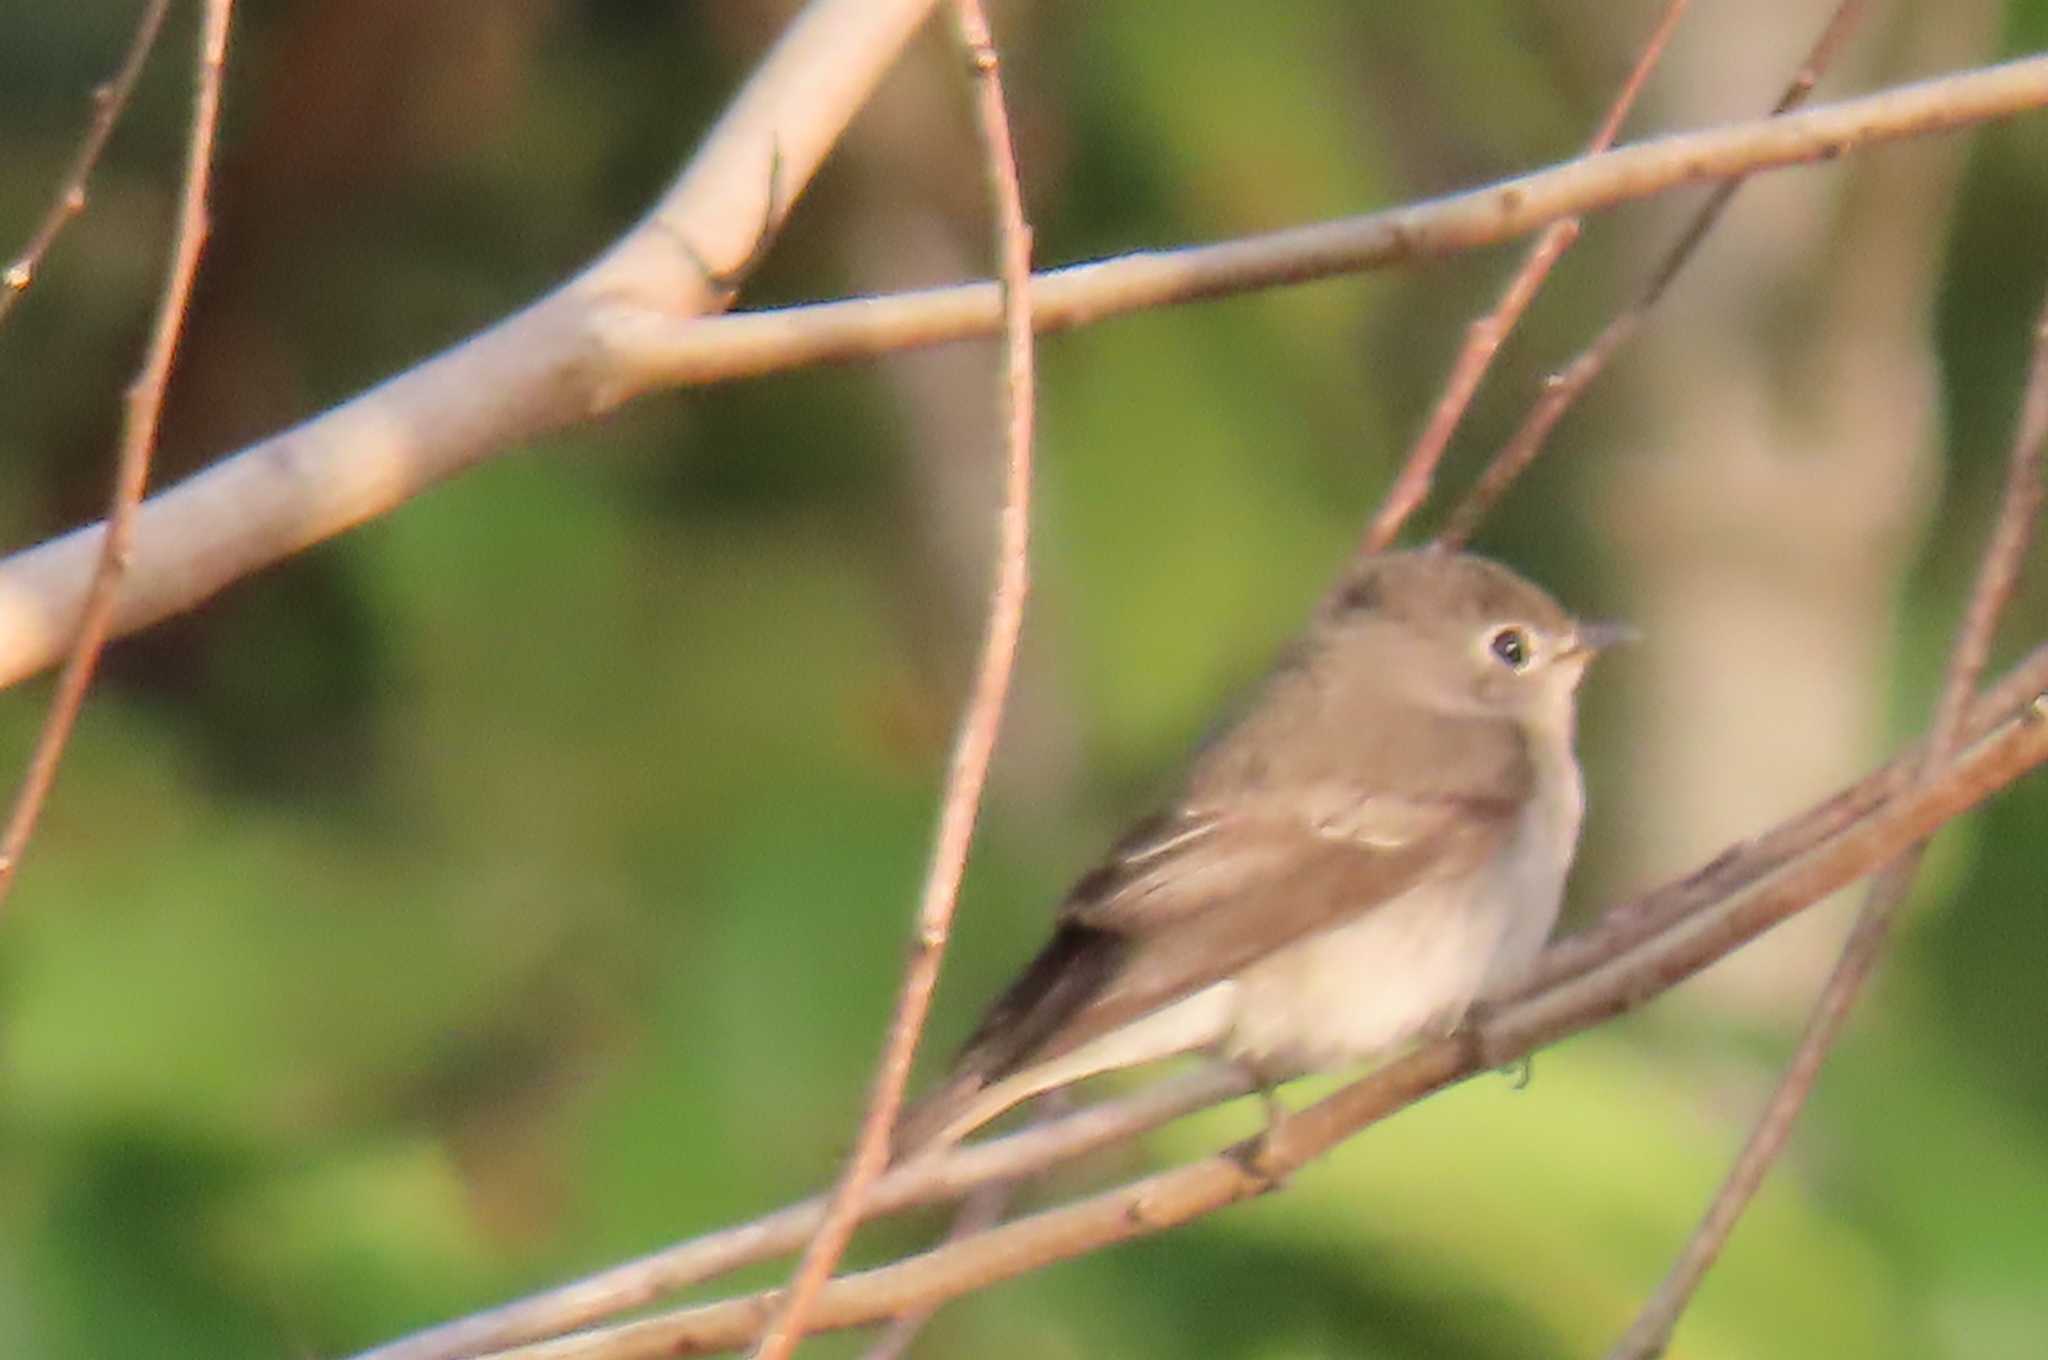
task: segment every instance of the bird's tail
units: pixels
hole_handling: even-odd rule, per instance
[[[940,1087],[908,1108],[897,1122],[892,1145],[896,1161],[957,1140],[1023,1100],[1051,1087],[1039,1086],[999,1103],[960,1128],[964,1114],[987,1104],[983,1093],[1049,1052],[1058,1052],[1071,1021],[1108,983],[1122,963],[1126,941],[1110,932],[1071,923],[1062,926],[1027,968],[996,1001],[961,1050]]]
[[[938,1088],[907,1106],[899,1117],[892,1135],[892,1160],[899,1163],[950,1146],[972,1131],[972,1127],[954,1129],[961,1117],[989,1085],[985,1074],[971,1070],[954,1070]],[[1001,1113],[1000,1109],[986,1117],[991,1119]]]
[[[994,1077],[984,1068],[961,1066],[936,1091],[907,1112],[899,1123],[893,1147],[898,1161],[948,1147],[1028,1099],[1102,1073],[1131,1067],[1215,1045],[1228,1027],[1233,1001],[1227,982],[1209,988],[1052,1055]]]

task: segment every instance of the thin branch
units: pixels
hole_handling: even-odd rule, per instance
[[[207,231],[206,198],[218,122],[223,67],[232,0],[207,0],[201,24],[192,123],[166,278],[141,368],[125,393],[123,429],[107,523],[94,576],[71,645],[25,775],[0,836],[0,901],[7,896],[49,793],[105,643],[125,579],[131,567],[137,513],[147,482],[163,401]]]
[[[1357,217],[1293,228],[1211,245],[1138,253],[1042,273],[1034,280],[1034,307],[1040,332],[1072,329],[1110,316],[1441,257],[1516,238],[1564,216],[1589,213],[1685,186],[1838,157],[1876,143],[1939,132],[2040,107],[2048,98],[2048,57],[2032,57],[1995,67],[1979,68],[1791,114],[1652,139],[1458,194]],[[677,325],[635,315],[618,337],[662,384],[696,384],[750,377],[993,334],[999,322],[996,289],[983,283],[749,313]]]
[[[1774,115],[1787,113],[1803,104],[1860,23],[1867,0],[1841,0],[1807,58],[1772,110]]]
[[[1430,495],[1438,465],[1501,344],[1513,330],[1558,261],[1580,236],[1583,219],[1571,215],[1550,224],[1538,237],[1493,308],[1469,324],[1463,346],[1453,362],[1444,389],[1370,525],[1360,552],[1379,553],[1391,545],[1405,522]],[[1586,148],[1586,155],[1595,155],[1609,148],[1689,5],[1690,0],[1667,0],[1666,8],[1640,50],[1635,63]]]
[[[1109,1245],[1164,1230],[1275,1187],[1282,1178],[1352,1134],[1451,1083],[1514,1060],[1545,1044],[1640,1006],[1777,923],[1853,881],[2048,759],[2048,697],[2039,695],[1956,756],[1933,782],[1917,784],[1816,850],[1703,914],[1577,976],[1489,1012],[1462,1034],[1426,1045],[1296,1113],[1262,1138],[1079,1202],[1057,1207],[900,1262],[834,1280],[822,1293],[810,1319],[814,1329],[863,1325],[931,1304]],[[727,1350],[750,1340],[779,1305],[780,1291],[768,1291],[497,1353],[496,1360],[622,1360]],[[2028,659],[2031,666],[2048,666],[2048,647]]]
[[[46,256],[65,227],[86,209],[88,182],[131,97],[135,85],[160,32],[170,0],[146,0],[128,49],[114,75],[92,92],[93,114],[86,132],[51,205],[24,247],[0,274],[0,323],[4,321],[23,293],[32,285]]]
[[[1610,1360],[1643,1360],[1663,1354],[1683,1313],[1788,1140],[1826,1058],[1832,1050],[1882,953],[1892,925],[1910,890],[1927,844],[1918,842],[1878,876],[1839,957],[1816,1002],[1793,1055],[1733,1165],[1663,1282],[1610,1353]],[[1965,738],[1969,701],[1986,665],[1999,619],[2015,593],[2042,502],[2042,453],[2048,434],[2048,297],[2034,325],[2029,371],[1998,517],[1991,531],[1948,665],[1928,737],[1922,780],[1932,779]]]
[[[1615,956],[1675,927],[1720,900],[1774,872],[1865,819],[1906,790],[1926,763],[1925,742],[1912,746],[1860,780],[1759,835],[1730,846],[1698,870],[1605,912],[1595,924],[1552,944],[1526,978],[1501,999],[1519,1000],[1588,972]],[[1966,719],[1965,740],[1980,740],[2009,715],[2048,689],[2048,646],[2032,653],[1972,705]]]
[[[195,606],[240,578],[388,511],[432,485],[531,438],[660,387],[724,380],[995,333],[1001,313],[992,283],[714,319],[685,319],[725,304],[677,242],[686,239],[714,270],[746,257],[758,236],[769,179],[779,177],[785,210],[844,121],[933,0],[817,0],[794,24],[698,154],[721,169],[687,173],[654,214],[593,268],[519,314],[297,428],[255,445],[145,503],[136,536],[136,569],[114,621],[120,635]],[[2048,105],[2048,56],[2037,56],[1788,115],[1634,145],[1461,195],[1363,217],[1187,250],[1140,254],[1040,275],[1033,283],[1034,324],[1041,331],[1073,328],[1112,314],[1363,270],[1508,240],[1549,223],[1684,185],[1837,156],[1883,142],[1946,131]],[[45,668],[65,654],[104,530],[95,524],[0,561],[0,687]]]
[[[1718,185],[1695,213],[1635,300],[1609,322],[1586,349],[1545,380],[1542,393],[1518,428],[1454,510],[1436,542],[1449,549],[1464,545],[1511,485],[1540,455],[1551,431],[1616,354],[1633,337],[1729,205],[1747,176],[1735,176]],[[1845,44],[1862,16],[1866,0],[1842,0],[1775,105],[1770,116],[1780,119],[1804,102],[1824,71]]]
[[[1962,740],[1972,693],[1987,664],[1998,623],[2016,591],[2043,502],[2043,450],[2048,441],[2048,297],[2033,327],[2031,361],[1997,521],[1989,538],[1956,644],[1951,654],[1931,730],[1929,765],[1939,765]]]
[[[470,1317],[447,1322],[358,1355],[354,1360],[454,1360],[554,1336],[639,1308],[684,1288],[800,1249],[821,1223],[827,1199],[820,1196]],[[864,1205],[868,1217],[954,1200],[988,1184],[1023,1179],[1136,1136],[1199,1109],[1248,1093],[1246,1080],[1229,1069],[1207,1066],[1182,1072],[1112,1101],[984,1143],[956,1146],[939,1155],[893,1167],[875,1184]]]
[[[1011,1182],[983,1186],[963,1202],[943,1241],[947,1243],[959,1241],[987,1231],[1000,1222],[1016,1187]],[[929,1304],[894,1318],[878,1339],[864,1352],[862,1360],[902,1360],[923,1328],[935,1314],[939,1305]]]
[[[867,1108],[848,1164],[775,1316],[759,1337],[755,1360],[787,1360],[804,1333],[808,1311],[832,1274],[862,1216],[864,1199],[888,1162],[893,1129],[936,987],[1011,678],[1029,584],[1029,538],[1034,405],[1031,246],[993,40],[979,0],[953,0],[959,36],[974,76],[976,118],[984,147],[1003,293],[1005,373],[1001,404],[1006,416],[1006,477],[996,577],[990,600],[982,655],[952,760],[932,855],[920,902],[915,939]]]

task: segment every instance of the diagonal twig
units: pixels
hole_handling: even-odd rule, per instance
[[[652,1303],[664,1295],[800,1249],[821,1223],[827,1200],[822,1195],[469,1317],[443,1323],[360,1354],[352,1360],[455,1360],[559,1335]],[[939,1155],[892,1167],[875,1185],[864,1206],[869,1216],[956,1199],[990,1183],[1019,1180],[1136,1136],[1189,1113],[1250,1090],[1245,1078],[1219,1065],[1190,1069],[1108,1102],[983,1143],[956,1146]]]
[[[138,508],[146,486],[163,400],[207,230],[206,198],[218,120],[223,67],[232,0],[207,0],[202,20],[191,131],[166,280],[141,367],[124,395],[124,422],[105,535],[90,589],[28,768],[0,836],[0,901],[9,891],[52,785],[112,623],[122,586],[131,564]]]
[[[1468,544],[1479,525],[1515,481],[1540,456],[1550,432],[1626,343],[1635,335],[1748,178],[1736,175],[1717,185],[1691,219],[1634,301],[1614,316],[1587,347],[1543,382],[1543,391],[1523,421],[1453,511],[1436,542],[1449,549]],[[1855,29],[1867,0],[1842,0],[1769,114],[1780,118],[1802,104]]]
[[[1574,214],[1554,222],[1539,235],[1493,308],[1469,324],[1464,342],[1449,371],[1442,392],[1368,528],[1361,553],[1376,554],[1391,545],[1404,523],[1429,496],[1438,465],[1498,350],[1540,290],[1554,265],[1581,235],[1582,219]],[[1645,41],[1632,68],[1584,151],[1589,156],[1609,148],[1689,5],[1690,0],[1668,0],[1664,11]]]
[[[1923,741],[1905,750],[1883,766],[1756,837],[1736,843],[1694,872],[1605,912],[1595,924],[1552,944],[1526,978],[1502,999],[1520,999],[1585,972],[1696,915],[1704,905],[1719,900],[1775,871],[1868,817],[1906,789],[1926,763],[1927,744]],[[1965,719],[1965,740],[1977,741],[2017,709],[2048,689],[2048,646],[2036,650],[1971,705]]]
[[[942,1242],[954,1242],[988,1231],[1000,1222],[1016,1187],[1013,1183],[1000,1182],[982,1186],[964,1201]],[[901,1360],[939,1307],[936,1302],[922,1305],[893,1319],[877,1341],[864,1352],[861,1360]]]
[[[1112,316],[1442,257],[1528,234],[1564,215],[1594,212],[1686,185],[1837,158],[1880,140],[1925,135],[2041,106],[2048,55],[1946,75],[1802,111],[1654,138],[1425,202],[1211,244],[1145,251],[1046,271],[1034,281],[1034,318],[1041,333],[1074,329]],[[617,338],[644,366],[650,384],[696,384],[734,380],[989,335],[1000,328],[996,286],[973,283],[659,325],[637,325]]]
[[[1029,579],[1028,555],[1034,404],[1031,304],[1031,232],[1024,216],[1015,153],[1003,100],[996,50],[979,0],[953,0],[957,28],[975,80],[976,119],[983,139],[1004,298],[1006,471],[998,560],[981,658],[952,759],[931,861],[921,896],[914,943],[854,1151],[781,1303],[756,1343],[755,1360],[786,1360],[804,1333],[807,1313],[837,1264],[861,1216],[864,1197],[888,1162],[891,1136],[940,971],[968,852],[1013,670]]]
[[[1875,879],[1856,922],[1816,1002],[1793,1055],[1730,1170],[1664,1280],[1611,1351],[1608,1360],[1645,1360],[1663,1353],[1682,1314],[1788,1140],[1828,1053],[1832,1050],[1882,953],[1897,915],[1910,890],[1927,844],[1917,841]],[[2016,590],[2042,502],[2042,446],[2048,438],[2048,297],[2033,327],[2031,359],[1998,516],[1987,541],[1932,719],[1920,781],[1932,779],[1965,738],[1969,701],[1987,662],[1998,621]]]
[[[160,31],[170,0],[147,0],[128,48],[116,73],[92,92],[93,114],[86,132],[51,205],[25,245],[0,274],[0,322],[4,320],[23,293],[33,284],[43,261],[66,225],[82,213],[87,205],[87,184],[125,108]]]

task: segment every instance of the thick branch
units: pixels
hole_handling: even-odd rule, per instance
[[[608,348],[605,320],[621,308],[678,319],[724,308],[733,282],[756,258],[763,234],[780,223],[826,153],[936,0],[815,0],[789,28],[650,215],[585,273],[512,317],[304,424],[257,444],[145,502],[137,527],[132,571],[112,627],[116,637],[190,608],[244,576],[389,511],[424,489],[541,432],[591,417],[646,384],[620,385],[621,364]],[[105,529],[95,524],[0,561],[0,685],[53,665],[73,637]]]
[[[728,297],[696,262],[727,272],[747,262],[764,221],[778,221],[836,130],[934,0],[819,0],[786,36],[657,213],[588,273],[509,320],[309,422],[246,450],[145,503],[138,527],[135,575],[113,626],[119,635],[192,607],[241,577],[389,510],[423,489],[529,437],[588,417],[648,389],[723,380],[995,333],[1001,308],[993,283],[690,322]],[[1031,294],[1039,330],[1068,329],[1112,314],[1351,272],[1498,243],[1556,221],[1685,185],[1832,157],[1882,142],[1958,128],[2048,105],[2048,57],[2032,57],[1790,115],[1644,143],[1449,198],[1363,217],[1190,250],[1139,254],[1037,276]],[[53,664],[73,631],[102,529],[92,525],[0,562],[0,686]]]

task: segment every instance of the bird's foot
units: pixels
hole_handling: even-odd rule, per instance
[[[1265,1116],[1265,1125],[1259,1134],[1239,1145],[1236,1158],[1246,1170],[1263,1182],[1263,1191],[1270,1192],[1283,1188],[1291,1172],[1280,1165],[1274,1152],[1292,1113],[1278,1095],[1278,1087],[1283,1078],[1242,1063],[1238,1063],[1253,1083]]]

